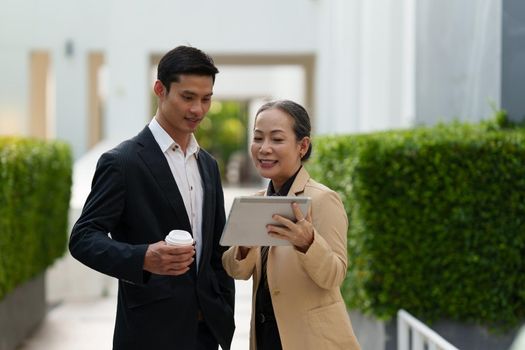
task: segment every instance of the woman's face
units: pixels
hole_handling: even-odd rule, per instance
[[[291,116],[279,109],[269,109],[262,112],[256,117],[254,129],[254,135],[251,144],[251,154],[253,163],[261,176],[267,178],[271,179],[276,190],[278,189],[297,171],[301,164],[301,157],[307,152],[310,140],[309,137],[305,137],[301,140],[297,140],[293,128],[293,119]]]

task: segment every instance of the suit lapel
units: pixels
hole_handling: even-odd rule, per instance
[[[210,239],[213,235],[213,227],[210,226],[213,221],[206,218],[213,216],[213,204],[214,182],[210,173],[209,164],[205,159],[203,152],[199,151],[197,159],[197,162],[201,178],[203,189],[203,197],[202,220],[202,229],[201,233],[202,239],[202,248],[201,257],[205,256],[207,247],[210,243]]]
[[[152,174],[174,211],[178,222],[181,226],[180,228],[192,233],[190,222],[184,204],[183,200],[177,185],[164,155],[161,151],[147,125],[136,137],[136,141],[144,147],[137,153]]]
[[[306,169],[305,170],[304,165],[300,170],[295,179],[288,193],[288,196],[296,196],[301,194],[304,193],[305,188],[307,183],[310,178],[310,176]]]

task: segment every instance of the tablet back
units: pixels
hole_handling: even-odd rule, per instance
[[[272,237],[267,234],[266,225],[271,223],[277,224],[272,218],[272,214],[278,214],[295,221],[295,217],[291,205],[294,202],[298,203],[303,215],[306,216],[311,200],[309,197],[281,196],[243,196],[235,198],[231,208],[221,237],[220,244],[224,246],[240,245],[245,246],[266,246],[291,245],[288,241]]]

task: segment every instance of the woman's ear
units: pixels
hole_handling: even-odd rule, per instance
[[[306,136],[300,141],[300,148],[301,158],[307,153],[310,143],[310,137]]]

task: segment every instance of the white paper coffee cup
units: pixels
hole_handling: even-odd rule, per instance
[[[165,242],[169,245],[174,245],[183,246],[192,245],[193,243],[193,239],[190,233],[184,230],[171,230],[167,236],[166,235]]]

